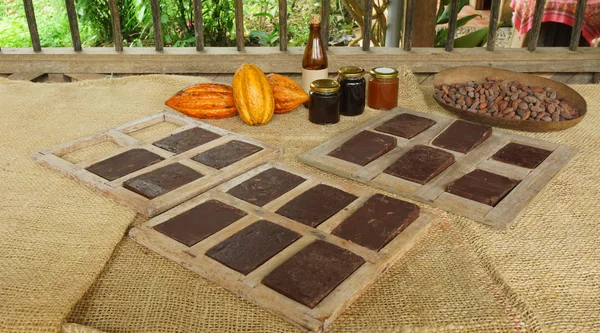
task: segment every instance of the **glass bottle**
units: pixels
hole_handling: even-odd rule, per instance
[[[309,92],[311,83],[316,80],[321,79],[326,79],[328,76],[328,65],[327,56],[321,36],[320,21],[319,15],[313,15],[311,20],[309,38],[304,53],[302,63],[302,80],[301,87],[307,92]]]
[[[398,94],[399,86],[398,71],[392,68],[377,67],[370,70],[370,78],[368,84],[368,93],[367,104],[370,108],[379,109],[392,109],[398,105]]]
[[[319,124],[333,124],[339,122],[340,118],[339,108],[340,102],[340,84],[334,80],[328,79],[320,79],[312,82],[310,86],[309,99],[309,119],[312,123]]]
[[[355,116],[364,113],[366,93],[366,81],[364,78],[364,68],[353,66],[347,66],[339,69],[338,74],[338,82],[340,85],[340,114],[346,116]]]

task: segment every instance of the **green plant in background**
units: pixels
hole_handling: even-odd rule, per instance
[[[486,43],[488,35],[489,28],[485,27],[477,30],[466,35],[455,39],[454,43],[454,47],[459,48],[477,47],[482,46]],[[440,0],[437,15],[437,25],[446,24],[449,22],[450,16],[450,0]],[[434,44],[435,47],[445,47],[448,33],[448,28],[443,26],[436,34]],[[461,18],[457,20],[457,28],[461,27],[473,19],[482,15],[477,14],[473,14]],[[459,13],[469,2],[469,0],[460,0],[459,7]]]

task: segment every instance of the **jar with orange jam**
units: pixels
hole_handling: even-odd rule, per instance
[[[398,97],[399,83],[398,72],[396,69],[384,67],[378,67],[371,69],[368,84],[368,91],[367,104],[370,108],[386,110],[392,109],[398,105]]]

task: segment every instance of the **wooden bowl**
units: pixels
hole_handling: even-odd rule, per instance
[[[517,80],[532,86],[549,87],[555,90],[557,94],[557,98],[564,100],[572,107],[576,108],[581,113],[579,117],[571,120],[546,122],[542,121],[528,121],[507,119],[503,119],[470,112],[448,105],[434,97],[434,98],[442,107],[464,119],[474,122],[493,126],[525,131],[542,132],[563,130],[574,126],[582,120],[587,111],[587,105],[585,99],[573,89],[562,83],[533,75],[488,67],[473,67],[460,67],[448,69],[438,73],[434,77],[434,86],[439,87],[443,84],[465,84],[469,81],[486,82],[485,78],[491,76],[495,76],[510,82]]]

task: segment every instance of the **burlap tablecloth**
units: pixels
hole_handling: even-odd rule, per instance
[[[138,245],[125,236],[129,225],[146,221],[133,211],[33,163],[29,156],[33,152],[70,140],[102,131],[115,126],[166,109],[162,102],[188,84],[198,82],[199,78],[170,76],[145,76],[65,84],[40,84],[0,80],[0,332],[92,332],[92,328],[109,332],[297,332],[296,328],[256,306]],[[549,184],[527,208],[523,217],[508,230],[497,230],[446,212],[441,221],[404,257],[338,319],[331,329],[336,332],[436,331],[453,332],[477,331],[600,332],[600,151],[600,85],[574,86],[587,99],[589,111],[583,122],[574,128],[556,133],[522,134],[576,147],[580,152],[570,166]],[[238,118],[208,122],[215,125],[284,147],[283,162],[298,165],[296,155],[382,112],[370,110],[360,117],[345,118],[335,126],[317,126],[306,121],[306,110],[302,109],[286,115],[275,116],[269,125],[258,127],[245,126]],[[400,97],[401,105],[420,111],[450,116],[431,99],[432,87],[419,88],[415,78],[406,73],[403,78]]]

